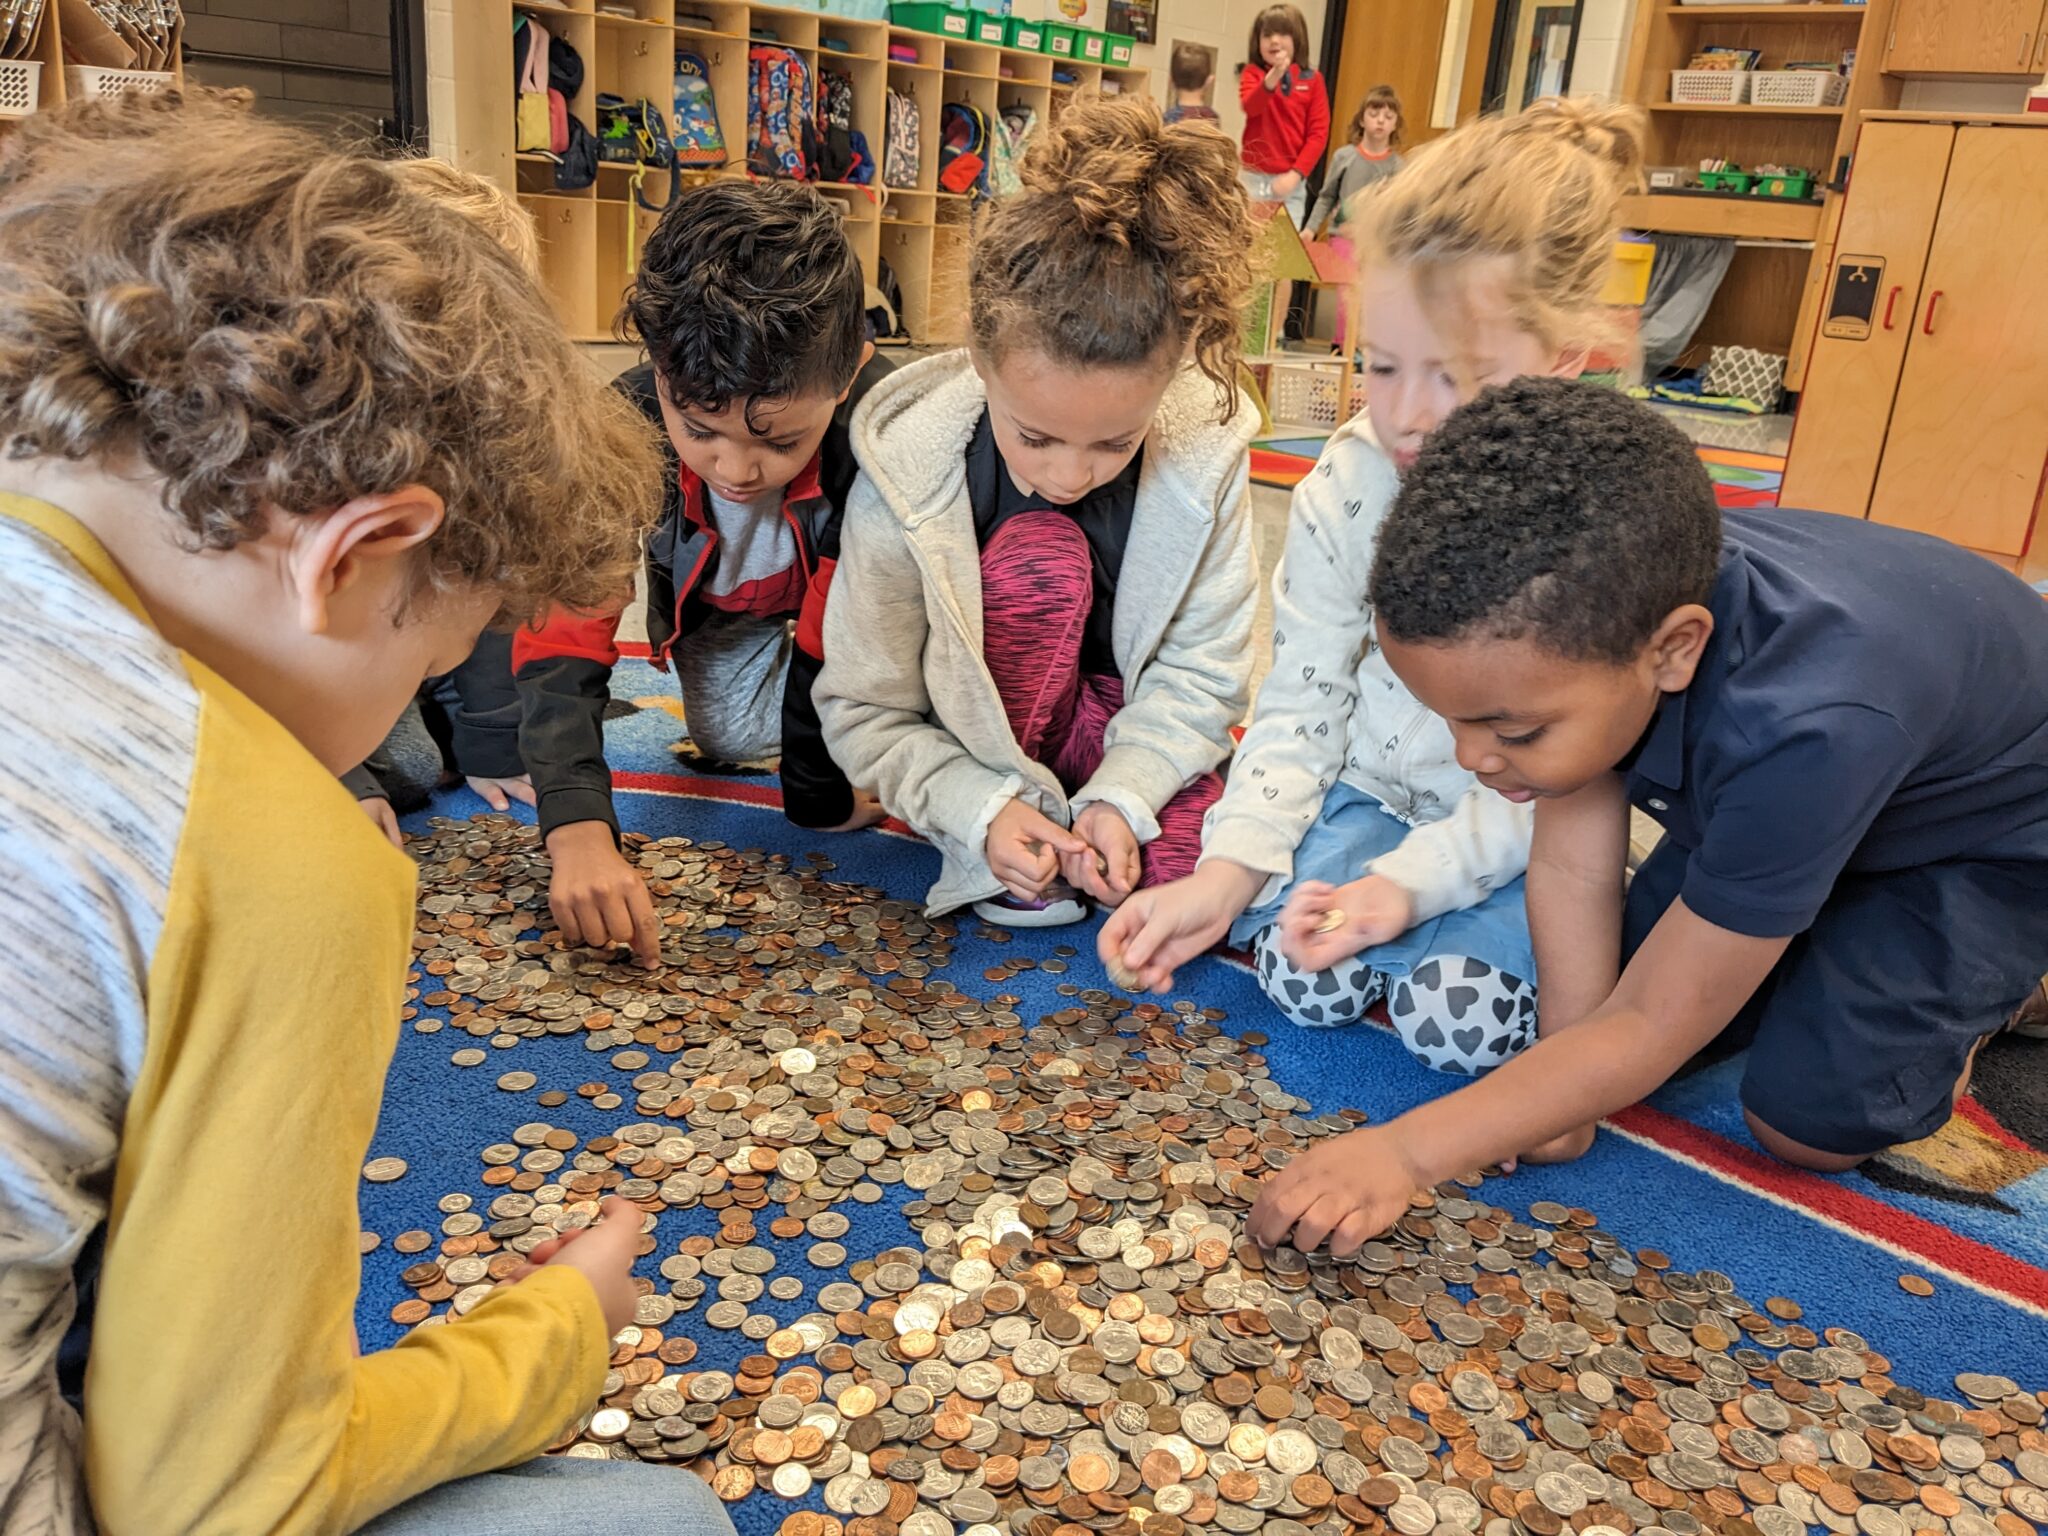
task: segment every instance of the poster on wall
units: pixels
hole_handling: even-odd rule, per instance
[[[1157,0],[1108,0],[1108,32],[1131,36],[1139,44],[1149,45],[1157,42]]]

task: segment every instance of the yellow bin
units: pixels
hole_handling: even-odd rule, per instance
[[[1612,263],[1601,301],[1610,305],[1641,306],[1646,300],[1655,248],[1648,243],[1616,242],[1613,247]]]

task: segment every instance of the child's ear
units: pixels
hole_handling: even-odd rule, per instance
[[[447,510],[439,494],[422,485],[408,485],[395,491],[359,497],[323,515],[292,517],[285,571],[302,630],[311,636],[327,632],[334,597],[380,568],[379,564],[407,556],[439,528]]]
[[[1576,379],[1585,372],[1591,357],[1591,348],[1583,346],[1561,349],[1549,371],[1549,376]]]
[[[1699,604],[1685,604],[1671,611],[1653,634],[1644,652],[1657,687],[1663,693],[1679,693],[1690,686],[1707,642],[1714,631],[1714,619],[1710,610]]]
[[[860,369],[865,367],[873,358],[876,350],[872,339],[863,342],[862,351],[856,371],[856,377]],[[849,397],[854,383],[850,380],[848,386],[841,392],[837,403],[844,404]]]

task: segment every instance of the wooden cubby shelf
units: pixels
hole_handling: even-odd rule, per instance
[[[1724,159],[1748,169],[1769,163],[1811,170],[1818,189],[1831,186],[1854,145],[1861,112],[1897,106],[1900,82],[1881,72],[1881,55],[1895,0],[1872,0],[1867,4],[1679,4],[1672,0],[1647,0],[1638,9],[1631,36],[1624,95],[1649,113],[1647,160],[1651,166],[1696,170],[1704,160]],[[1713,344],[1741,344],[1787,355],[1786,388],[1799,389],[1839,198],[1823,190],[1820,203],[1653,193],[1625,199],[1623,217],[1630,227],[1646,231],[1731,238],[1739,242],[1728,272],[1694,339],[1688,360],[1701,360]],[[1687,67],[1696,50],[1717,46],[1758,49],[1764,71],[1815,60],[1838,60],[1851,49],[1857,60],[1841,104],[1824,107],[1680,104],[1671,102],[1671,71]]]
[[[1002,107],[1028,106],[1042,125],[1070,102],[1076,90],[1144,91],[1148,73],[957,40],[867,21],[739,0],[632,0],[630,17],[596,9],[594,0],[453,0],[458,45],[454,76],[463,164],[508,186],[534,216],[541,235],[543,275],[556,311],[571,334],[583,340],[608,340],[621,297],[659,215],[633,205],[634,168],[603,165],[593,186],[557,191],[552,156],[515,153],[511,64],[515,16],[529,14],[582,53],[586,77],[569,110],[593,133],[598,94],[651,100],[673,127],[673,58],[678,51],[704,59],[730,159],[723,170],[684,172],[682,195],[721,176],[744,177],[749,43],[768,40],[799,53],[813,73],[841,71],[853,80],[854,126],[878,158],[886,152],[887,96],[892,90],[917,102],[921,149],[916,186],[847,183],[812,183],[845,214],[847,234],[871,283],[886,259],[900,286],[902,319],[912,342],[942,344],[964,337],[966,250],[973,211],[970,198],[938,188],[941,119],[947,103],[968,102],[992,118]],[[666,194],[667,174],[648,172],[643,187],[657,201]],[[892,43],[916,49],[914,63],[889,58]],[[1054,82],[1054,66],[1074,75],[1072,86]]]

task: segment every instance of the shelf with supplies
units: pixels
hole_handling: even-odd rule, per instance
[[[1684,360],[1699,363],[1714,344],[1744,345],[1787,356],[1785,387],[1799,389],[1838,201],[1835,191],[1864,111],[1897,106],[1900,82],[1882,72],[1880,58],[1896,0],[1867,3],[1688,4],[1673,0],[1650,0],[1638,7],[1628,46],[1623,97],[1647,110],[1647,164],[1682,169],[1688,180],[1706,164],[1786,174],[1791,167],[1810,173],[1817,199],[1654,191],[1624,199],[1625,224],[1644,232],[1729,238],[1738,242],[1729,269]],[[1740,50],[1742,71],[1717,77],[1697,55]],[[1836,74],[1808,66],[1835,65]]]
[[[8,49],[0,57],[0,135],[30,115],[64,105],[66,101],[136,91],[152,92],[181,87],[184,79],[180,54],[184,20],[178,0],[114,0],[96,7],[83,0],[30,0],[11,28],[0,25]]]
[[[620,301],[659,215],[635,203],[636,165],[603,160],[593,183],[557,188],[555,155],[516,149],[513,56],[518,17],[530,16],[581,54],[585,75],[568,111],[595,135],[598,95],[653,103],[673,134],[675,56],[691,55],[708,88],[728,157],[723,166],[684,169],[679,196],[723,177],[745,178],[751,46],[783,47],[800,59],[814,94],[828,71],[851,89],[850,124],[878,163],[869,183],[812,182],[845,216],[848,235],[870,284],[886,261],[900,292],[901,341],[941,345],[964,338],[966,249],[976,198],[939,185],[942,120],[950,106],[968,106],[990,120],[1006,109],[1025,109],[1040,126],[1071,104],[1077,91],[1146,91],[1148,73],[896,27],[886,22],[734,0],[609,0],[602,10],[590,0],[452,0],[457,41],[452,72],[463,164],[512,189],[538,221],[545,285],[564,326],[579,339],[609,339]],[[884,185],[892,98],[899,113],[916,113],[915,177],[897,167],[904,186]],[[668,197],[669,171],[648,168],[638,190],[656,205]],[[891,47],[910,51],[908,60],[890,57]]]

